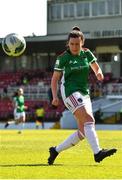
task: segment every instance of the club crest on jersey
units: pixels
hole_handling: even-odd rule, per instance
[[[83,100],[80,98],[77,99],[79,103],[82,103]]]
[[[59,65],[59,59],[56,60],[56,65]]]

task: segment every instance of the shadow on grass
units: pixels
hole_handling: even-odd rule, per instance
[[[49,166],[50,167],[48,164],[7,164],[9,165],[5,164],[7,165],[0,165],[0,167],[11,167],[22,166],[31,167],[36,166],[34,167],[39,166]],[[55,165],[51,165],[51,168],[53,166],[62,166],[62,164],[53,164]]]

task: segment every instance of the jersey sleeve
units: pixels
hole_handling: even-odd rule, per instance
[[[16,97],[14,97],[13,100],[14,103],[16,103]]]
[[[97,61],[97,59],[92,52],[88,49],[87,49],[86,53],[89,64],[93,63]]]
[[[16,106],[17,106],[17,98],[15,96],[13,99],[13,105]]]
[[[56,71],[63,71],[64,69],[65,63],[63,58],[59,56],[59,58],[58,56],[54,67],[55,72]]]

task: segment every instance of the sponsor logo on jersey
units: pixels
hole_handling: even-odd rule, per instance
[[[77,67],[71,67],[71,70],[80,70],[88,67],[86,66],[79,66]]]
[[[70,64],[77,64],[77,63],[76,59],[75,61],[70,60],[69,63]]]

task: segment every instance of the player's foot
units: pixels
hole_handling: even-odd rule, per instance
[[[21,134],[22,132],[23,131],[18,131],[18,134]]]
[[[5,128],[7,128],[9,125],[9,123],[7,122],[4,127]]]
[[[99,151],[99,153],[95,154],[94,157],[95,161],[99,163],[101,161],[105,158],[114,154],[115,152],[116,154],[117,149],[101,149],[103,150]]]
[[[48,159],[48,164],[51,165],[55,162],[54,161],[58,155],[58,153],[55,148],[56,147],[50,147],[49,150],[50,155]]]

